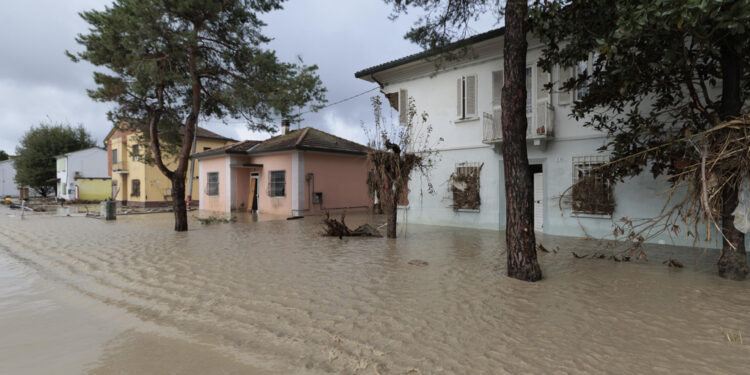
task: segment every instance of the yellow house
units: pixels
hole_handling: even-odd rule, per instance
[[[148,207],[163,206],[171,204],[171,181],[154,165],[148,165],[142,161],[143,152],[140,148],[138,141],[139,130],[127,130],[122,127],[114,127],[106,137],[104,141],[107,147],[108,157],[108,171],[112,181],[112,195],[116,201],[124,205],[140,207]],[[199,127],[197,133],[196,152],[202,152],[236,142],[237,141],[220,135]],[[191,180],[193,184],[192,197],[199,198],[198,168],[196,164]],[[170,169],[176,168],[178,156],[164,155],[164,163]]]

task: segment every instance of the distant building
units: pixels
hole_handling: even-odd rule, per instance
[[[15,181],[15,177],[16,173],[12,158],[4,161],[0,161],[0,197],[11,196],[18,196],[19,190]]]
[[[138,140],[139,131],[123,129],[122,127],[114,127],[106,137],[104,141],[107,147],[108,174],[112,179],[112,194],[118,202],[124,205],[144,207],[163,206],[171,204],[171,181],[154,165],[147,164],[142,160],[146,150],[141,150]],[[236,140],[222,136],[202,128],[197,127],[197,152],[218,148],[236,142]],[[166,154],[162,157],[168,169],[174,169],[177,164],[177,157]],[[193,183],[193,197],[199,197],[198,171],[197,167],[191,179]]]
[[[107,156],[106,150],[98,147],[93,147],[86,149],[67,153],[56,157],[57,198],[64,200],[104,200],[111,197],[112,190],[111,179],[108,175]]]
[[[372,200],[369,196],[367,182],[368,172],[367,147],[310,127],[292,131],[285,127],[282,134],[264,141],[244,141],[213,150],[198,153],[194,157],[199,160],[200,202],[200,210],[221,212],[244,211],[296,216],[322,213],[329,210],[365,210],[370,208]]]

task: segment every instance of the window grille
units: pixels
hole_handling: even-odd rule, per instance
[[[605,177],[603,171],[599,168],[608,162],[608,156],[604,155],[592,155],[588,156],[574,156],[572,159],[572,177],[573,181],[572,194],[572,198],[573,212],[598,215],[611,215],[614,211],[615,203],[613,189],[609,181]]]
[[[215,196],[219,195],[219,172],[208,172],[207,175],[207,196]]]
[[[279,171],[270,171],[269,174],[268,195],[271,197],[281,197],[285,196],[285,170]]]
[[[131,194],[129,194],[133,197],[139,197],[140,195],[140,180],[136,179],[133,179],[131,183]]]

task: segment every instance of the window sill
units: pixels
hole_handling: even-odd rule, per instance
[[[454,211],[456,212],[463,213],[480,213],[480,209],[458,209]]]
[[[578,213],[573,213],[572,212],[571,217],[581,218],[602,219],[612,219],[612,215],[606,214],[598,214]]]
[[[471,122],[478,121],[479,119],[479,117],[469,117],[471,118],[458,119],[454,120],[454,124],[459,124]]]

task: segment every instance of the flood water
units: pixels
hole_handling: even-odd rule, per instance
[[[559,247],[559,253],[539,253],[545,280],[534,284],[506,278],[503,232],[412,225],[396,240],[365,238],[321,238],[319,218],[255,221],[243,216],[237,223],[202,226],[193,219],[189,233],[173,233],[171,214],[125,216],[113,222],[81,217],[28,216],[22,221],[0,207],[0,358],[0,373],[187,374],[239,373],[262,374],[313,373],[406,374],[630,373],[667,373],[737,374],[750,372],[750,283],[723,280],[715,276],[715,252],[670,247],[650,248],[648,262],[615,263],[609,260],[575,259],[569,252],[590,253],[598,248],[595,241],[554,237],[540,238],[548,249]],[[362,215],[346,217],[350,225],[381,220]],[[660,261],[672,257],[686,265],[683,269],[668,268]],[[425,267],[408,263],[416,259],[429,262]]]

